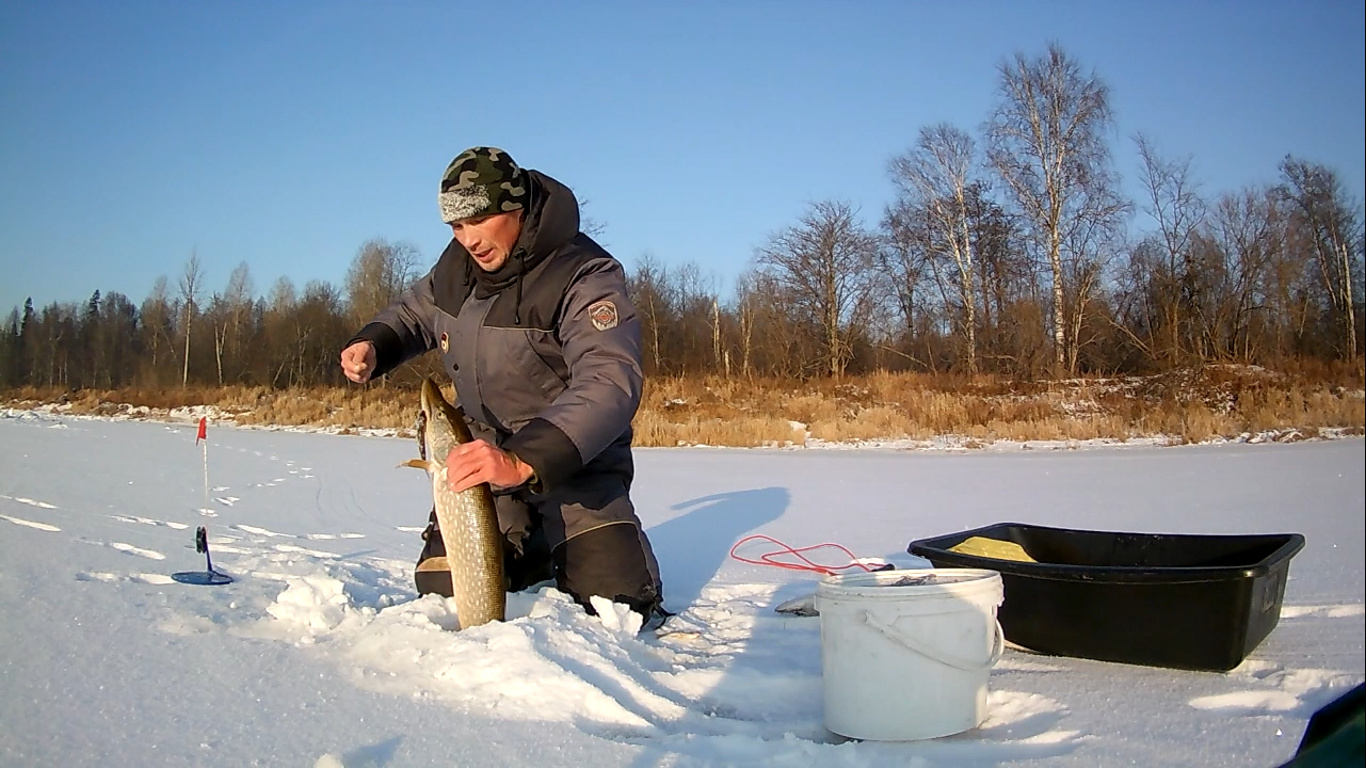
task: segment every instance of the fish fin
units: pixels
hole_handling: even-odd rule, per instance
[[[773,609],[777,613],[807,617],[818,616],[819,612],[814,603],[814,593],[787,600]]]

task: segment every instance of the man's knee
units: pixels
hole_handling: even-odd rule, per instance
[[[553,553],[558,587],[570,595],[590,613],[595,613],[588,599],[598,596],[626,605],[647,618],[662,604],[662,589],[647,539],[635,524],[617,523],[596,528],[577,535],[555,548]]]

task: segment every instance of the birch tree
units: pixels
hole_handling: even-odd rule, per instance
[[[192,320],[198,308],[199,297],[202,291],[202,268],[196,252],[186,264],[179,281],[180,296],[183,302],[184,318],[181,331],[184,335],[184,355],[181,386],[185,387],[188,383],[191,342],[191,332]]]
[[[628,291],[641,319],[643,344],[648,374],[667,372],[663,341],[664,330],[676,320],[667,269],[651,254],[645,253],[631,272],[628,281]]]
[[[1307,245],[1315,262],[1321,285],[1328,300],[1330,314],[1335,318],[1339,337],[1336,345],[1343,359],[1354,361],[1357,355],[1356,302],[1360,290],[1356,285],[1362,278],[1362,223],[1360,207],[1349,201],[1341,181],[1335,172],[1326,167],[1287,156],[1279,166],[1285,180],[1280,193],[1292,206],[1291,226]]]
[[[211,297],[208,315],[213,324],[214,351],[218,385],[222,386],[225,382],[225,360],[236,370],[240,371],[242,366],[243,335],[247,330],[254,303],[252,296],[253,285],[248,264],[244,260],[234,269],[222,294]]]
[[[1091,271],[1079,265],[1069,269],[1065,263],[1088,255],[1068,251],[1078,245],[1103,242],[1078,229],[1096,223],[1097,217],[1116,216],[1111,161],[1105,134],[1114,126],[1108,88],[1094,73],[1087,74],[1055,43],[1044,56],[1030,60],[1022,53],[1000,66],[999,101],[986,125],[987,155],[1029,227],[1034,243],[1046,263],[1051,279],[1051,323],[1055,369],[1061,373],[1069,368],[1068,329],[1078,327],[1080,318],[1067,316],[1068,274],[1089,275]],[[1076,291],[1084,286],[1069,286],[1073,289],[1072,312],[1085,312],[1088,298]]]
[[[975,145],[970,135],[955,127],[942,123],[921,130],[916,146],[890,162],[890,174],[899,194],[898,205],[922,211],[929,237],[928,244],[929,254],[948,257],[954,273],[955,296],[953,301],[960,315],[955,325],[963,343],[965,364],[968,374],[978,373],[977,340],[977,273],[969,221],[967,191],[971,183],[975,162]]]

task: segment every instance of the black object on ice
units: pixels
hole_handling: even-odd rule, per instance
[[[979,568],[1000,572],[1005,598],[998,615],[1006,640],[1040,653],[1160,667],[1223,672],[1237,667],[1272,631],[1279,621],[1291,558],[1306,545],[1300,533],[1223,535],[1095,531],[1006,522],[910,542],[908,553],[930,560],[936,568]],[[953,549],[974,536],[1019,546],[1032,561],[1011,560],[966,553]]]
[[[1330,768],[1334,766],[1361,765],[1366,753],[1366,685],[1360,684],[1317,710],[1311,717],[1295,756],[1280,768]]]
[[[210,556],[207,539],[207,532],[205,526],[199,526],[196,532],[196,552],[204,554],[206,559],[206,568],[204,572],[194,571],[178,572],[171,575],[174,580],[181,583],[200,585],[221,585],[233,582],[232,577],[217,571],[213,568]]]

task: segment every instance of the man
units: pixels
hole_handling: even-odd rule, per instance
[[[579,207],[571,190],[549,176],[517,165],[505,151],[481,146],[462,151],[445,170],[438,198],[442,218],[454,235],[432,270],[358,332],[341,353],[342,370],[351,381],[362,383],[428,351],[438,350],[476,440],[453,450],[447,458],[448,479],[456,493],[486,481],[494,490],[511,590],[520,590],[548,577],[593,614],[589,599],[595,595],[628,605],[649,623],[664,616],[658,564],[628,495],[633,474],[631,421],[640,403],[642,380],[639,319],[627,296],[623,266],[579,228]],[[433,511],[416,577],[419,592],[452,593],[448,571],[423,567],[422,562],[445,555]]]

